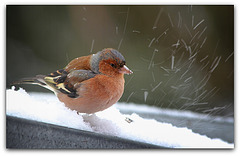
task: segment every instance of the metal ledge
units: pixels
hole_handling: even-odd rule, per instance
[[[12,149],[61,149],[59,148],[68,149],[141,149],[160,149],[165,147],[158,146],[134,141],[120,138],[111,136],[104,135],[86,131],[69,128],[35,121],[8,116],[6,118],[6,147]]]

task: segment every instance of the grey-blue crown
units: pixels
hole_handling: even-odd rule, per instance
[[[119,64],[123,62],[125,63],[125,59],[121,53],[114,49],[110,49],[110,52],[105,52],[106,49],[105,49],[101,51],[100,51],[95,54],[92,55],[91,61],[90,63],[92,71],[96,73],[99,73],[99,63],[101,60],[105,60],[112,59],[116,60]]]

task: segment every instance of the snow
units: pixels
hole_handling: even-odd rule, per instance
[[[77,112],[71,110],[64,106],[64,104],[59,101],[54,94],[42,93],[34,93],[28,94],[25,90],[21,88],[16,92],[12,86],[12,89],[8,89],[6,93],[6,115],[33,120],[73,128],[119,137],[166,147],[177,148],[234,148],[234,144],[228,143],[217,138],[213,139],[207,137],[193,132],[192,129],[176,127],[168,123],[159,122],[153,119],[144,119],[137,114],[138,112],[163,113],[172,114],[176,116],[176,117],[184,114],[190,118],[197,118],[201,114],[195,114],[188,112],[182,112],[167,110],[146,106],[142,106],[131,104],[123,104],[118,103],[103,111],[93,114],[77,114]],[[119,113],[121,109],[128,109],[137,112],[129,115]],[[227,119],[227,122],[234,122],[230,119]],[[132,122],[126,122],[128,118]],[[205,120],[208,120],[207,116]]]
[[[231,117],[211,116],[208,114],[206,114],[194,113],[190,111],[178,110],[168,109],[164,109],[152,106],[143,105],[139,105],[132,103],[123,103],[119,104],[116,104],[115,107],[120,110],[127,112],[133,112],[141,114],[148,114],[150,113],[152,115],[160,115],[158,114],[174,117],[182,117],[192,119],[201,119],[201,121],[212,121],[222,123],[234,123],[234,119]]]

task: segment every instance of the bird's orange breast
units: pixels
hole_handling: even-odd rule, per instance
[[[77,90],[77,94],[80,96],[76,98],[69,98],[66,94],[58,93],[58,97],[61,102],[65,103],[66,106],[73,110],[75,110],[82,113],[93,113],[104,110],[105,109],[111,106],[117,102],[121,97],[123,93],[124,89],[124,81],[123,74],[121,74],[117,77],[110,77],[103,75],[98,75],[95,77],[85,81],[81,83]]]

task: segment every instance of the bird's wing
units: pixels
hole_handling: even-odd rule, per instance
[[[77,85],[84,81],[89,79],[95,77],[96,73],[95,75],[91,70],[73,70],[69,72],[68,72],[64,70],[58,70],[55,72],[50,74],[44,78],[45,82],[50,86],[56,91],[59,91],[63,93],[68,95],[69,97],[74,98],[78,97],[80,95],[77,95],[76,90],[77,89],[76,86]]]
[[[23,78],[19,80],[12,83],[12,85],[19,84],[36,84],[46,88],[56,93],[59,92],[63,93],[68,95],[69,97],[74,98],[78,97],[80,95],[77,95],[76,90],[75,84],[79,84],[84,81],[89,79],[95,77],[96,73],[95,75],[91,70],[73,70],[69,72],[63,69],[61,69],[46,75],[36,75],[35,77]]]

